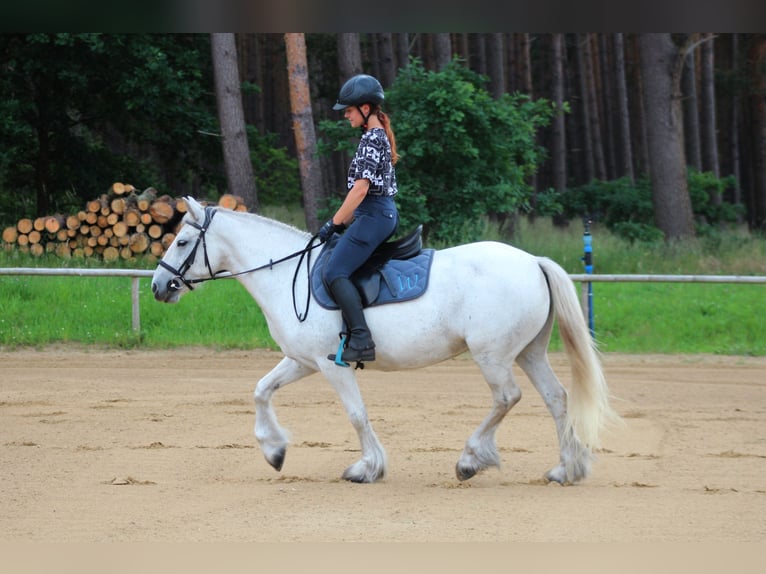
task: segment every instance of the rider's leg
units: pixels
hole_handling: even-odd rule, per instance
[[[349,337],[346,343],[346,347],[342,352],[342,359],[347,362],[362,361],[375,361],[375,346],[365,319],[360,295],[355,285],[347,277],[338,277],[332,281],[329,287],[334,298],[341,310],[349,331]],[[335,360],[334,354],[330,360]]]

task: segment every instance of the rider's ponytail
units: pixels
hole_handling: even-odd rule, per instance
[[[388,115],[383,112],[379,107],[376,113],[377,117],[383,126],[391,146],[391,154],[392,164],[395,165],[399,158],[396,148],[396,142],[394,133]]]

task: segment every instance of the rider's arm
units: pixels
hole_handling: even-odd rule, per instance
[[[335,224],[342,224],[349,225],[352,221],[354,217],[354,211],[361,203],[365,197],[370,186],[370,181],[367,179],[357,179],[352,187],[348,192],[343,203],[332,219]]]

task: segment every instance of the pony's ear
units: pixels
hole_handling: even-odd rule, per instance
[[[184,197],[187,207],[187,212],[194,221],[200,220],[204,218],[204,207],[193,198],[189,196]]]

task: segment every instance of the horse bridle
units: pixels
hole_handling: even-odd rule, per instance
[[[178,269],[174,268],[163,260],[159,260],[159,265],[171,272],[175,275],[168,284],[168,288],[172,291],[177,291],[181,289],[181,284],[185,285],[191,290],[195,289],[192,285],[216,278],[216,274],[212,270],[208,256],[205,238],[206,232],[216,212],[209,207],[205,207],[205,218],[202,225],[190,221],[186,223],[200,231],[194,246],[189,254]],[[197,251],[201,243],[202,244],[205,262],[205,264],[210,274],[209,278],[188,279],[184,276],[195,260]]]
[[[207,205],[205,209],[205,218],[202,226],[191,220],[185,223],[199,230],[199,234],[191,251],[178,269],[173,267],[161,259],[159,265],[171,272],[174,276],[168,283],[168,288],[172,291],[179,291],[184,284],[190,290],[194,290],[194,285],[211,280],[232,278],[260,270],[273,268],[273,266],[293,258],[300,256],[293,278],[293,305],[296,316],[301,322],[305,320],[308,314],[311,294],[310,287],[307,291],[307,299],[304,314],[298,311],[295,298],[295,287],[299,270],[305,256],[307,256],[306,266],[307,272],[307,283],[310,284],[310,267],[311,251],[324,243],[313,245],[319,234],[313,235],[304,249],[295,252],[275,261],[271,260],[266,264],[239,272],[220,275],[212,270],[207,251],[205,235],[217,210]],[[209,277],[195,278],[188,278],[184,276],[195,261],[200,243],[204,256],[204,261],[210,275]]]

